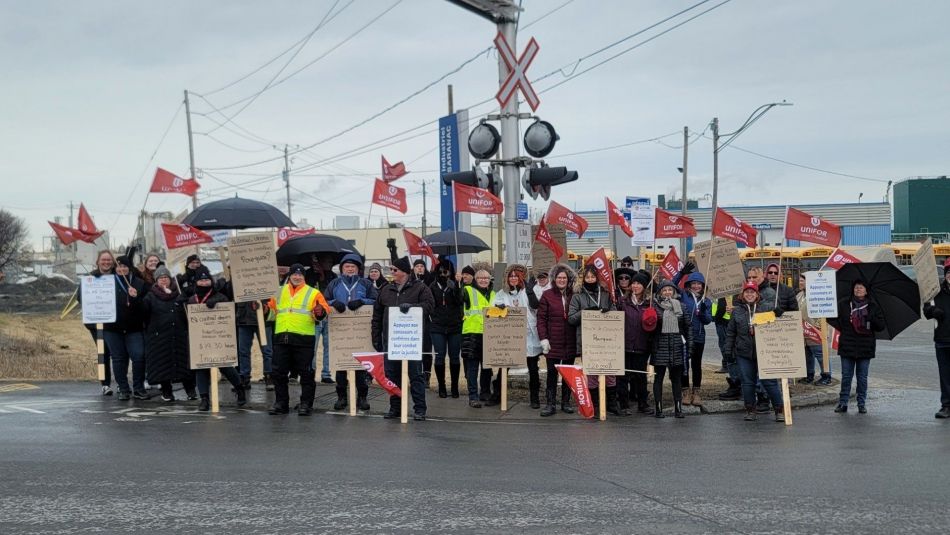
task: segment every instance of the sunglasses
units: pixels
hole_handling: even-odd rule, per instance
[[[776,271],[768,271],[767,274],[770,275],[778,275],[778,272]]]
[[[631,277],[623,275],[618,277],[618,280],[630,280],[631,278]]]

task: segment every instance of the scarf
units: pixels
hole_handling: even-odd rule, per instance
[[[657,304],[663,313],[662,322],[662,334],[679,334],[679,320],[682,316],[682,310],[680,302],[674,299],[660,299]]]
[[[851,309],[850,318],[851,326],[857,334],[864,335],[872,334],[869,328],[868,313],[868,303],[867,299],[861,300],[860,301],[853,297],[850,304]]]
[[[164,291],[167,289],[161,287],[157,283],[152,287],[151,291],[159,300],[164,301],[170,301],[176,299],[179,295],[178,290],[173,286],[167,287],[168,292]]]

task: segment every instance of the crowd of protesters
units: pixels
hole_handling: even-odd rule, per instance
[[[323,339],[321,381],[336,384],[336,411],[348,407],[346,372],[330,375],[328,315],[373,307],[371,338],[376,351],[385,352],[389,307],[424,309],[424,360],[409,362],[409,389],[414,420],[426,419],[426,396],[433,369],[439,398],[460,398],[460,376],[466,378],[469,408],[477,409],[501,402],[501,375],[484,366],[484,308],[526,308],[525,358],[530,406],[543,417],[574,411],[570,386],[562,382],[559,390],[557,365],[582,361],[583,311],[623,312],[625,373],[619,376],[587,376],[591,391],[606,380],[606,412],[620,416],[639,414],[665,418],[664,381],[671,383],[673,417],[684,417],[683,405],[702,406],[703,357],[706,345],[706,326],[713,323],[728,385],[719,400],[743,400],[746,421],[755,421],[760,414],[774,412],[776,421],[784,421],[784,403],[777,379],[759,379],[756,358],[756,314],[802,310],[803,321],[819,326],[807,313],[804,277],[796,291],[781,282],[779,264],[750,268],[739,295],[713,300],[706,297],[704,276],[688,261],[670,281],[648,271],[634,269],[632,259],[624,257],[613,274],[617,286],[612,293],[593,267],[585,267],[579,274],[563,263],[547,271],[531,273],[525,265],[509,264],[502,281],[493,281],[490,271],[466,266],[459,272],[451,260],[441,257],[430,272],[425,261],[394,256],[388,268],[375,264],[365,267],[361,257],[351,253],[337,260],[331,255],[314,255],[309,266],[295,264],[282,270],[280,292],[271,300],[236,304],[238,367],[220,367],[221,374],[231,384],[237,406],[245,406],[251,383],[251,348],[256,335],[262,353],[264,387],[275,394],[270,414],[285,414],[291,411],[288,384],[299,381],[301,393],[295,410],[303,416],[313,413],[319,339]],[[210,370],[190,370],[186,307],[234,301],[230,281],[215,278],[197,255],[187,257],[184,271],[175,278],[157,255],[147,255],[141,265],[134,265],[134,250],[117,257],[105,249],[99,253],[92,276],[115,275],[116,321],[105,325],[106,376],[101,385],[101,394],[111,397],[114,378],[118,400],[150,399],[149,384],[158,386],[162,401],[175,402],[174,384],[180,384],[187,400],[198,400],[198,410],[209,411]],[[885,328],[882,313],[867,282],[857,280],[828,323],[840,331],[841,382],[836,413],[848,412],[852,381],[856,381],[857,412],[867,413],[868,370],[875,355],[875,333]],[[950,418],[950,277],[946,275],[937,298],[924,305],[924,315],[937,321],[934,338],[940,372],[941,408],[935,417]],[[825,368],[821,343],[804,338],[807,374],[799,381],[824,387],[834,384],[830,369]],[[356,372],[357,410],[368,410],[369,373]],[[400,363],[385,359],[386,377],[402,388]],[[399,418],[399,397],[391,396],[386,418]],[[542,398],[540,369],[547,370]],[[652,372],[652,401],[648,384]]]

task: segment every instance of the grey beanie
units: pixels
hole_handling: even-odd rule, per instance
[[[155,280],[156,280],[162,277],[167,277],[172,278],[169,270],[164,266],[159,266],[155,271],[153,275]]]

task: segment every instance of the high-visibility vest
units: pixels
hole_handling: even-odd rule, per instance
[[[714,317],[717,313],[718,307],[718,299],[714,299],[713,302],[712,306],[711,313]],[[731,313],[727,312],[723,315],[722,319],[727,322],[731,317]]]
[[[486,298],[472,286],[466,286],[464,291],[468,292],[469,303],[464,310],[464,316],[462,328],[462,334],[484,334],[484,322],[482,314],[482,310],[491,306],[495,299],[495,291],[491,292],[488,298]]]
[[[291,285],[286,283],[281,289],[277,302],[277,312],[275,334],[285,332],[313,336],[315,332],[315,322],[312,316],[312,311],[317,304],[317,291],[312,287],[308,286],[301,288],[292,296],[290,291]]]

